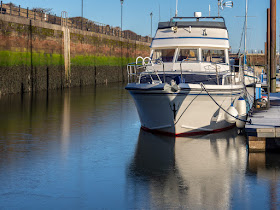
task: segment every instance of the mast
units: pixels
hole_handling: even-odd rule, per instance
[[[247,52],[247,22],[248,6],[248,0],[246,0],[245,3],[245,25],[244,40],[244,68],[247,63],[246,52],[247,54],[246,50]]]

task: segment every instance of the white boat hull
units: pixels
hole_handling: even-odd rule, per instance
[[[135,102],[140,119],[142,127],[147,130],[160,132],[166,134],[179,136],[192,135],[196,135],[221,131],[235,126],[235,123],[228,123],[225,119],[226,113],[216,104],[219,104],[223,109],[227,110],[230,106],[232,102],[237,100],[239,96],[243,96],[243,87],[238,85],[234,86],[228,86],[221,88],[221,86],[215,85],[204,86],[210,91],[206,92],[198,85],[193,85],[193,88],[186,84],[186,88],[182,87],[176,92],[174,92],[154,87],[152,88],[144,89],[135,85],[131,85],[127,87]],[[216,103],[211,99],[208,93],[213,97]]]

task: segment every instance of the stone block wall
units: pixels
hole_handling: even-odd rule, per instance
[[[150,43],[135,41],[112,36],[74,29],[70,29],[70,45],[71,67],[69,80],[65,79],[63,29],[61,26],[30,19],[0,14],[0,94],[19,93],[78,86],[117,82],[125,82],[127,78],[126,68],[126,64],[130,62],[135,62],[135,58],[140,55],[144,57],[149,55],[149,47]]]

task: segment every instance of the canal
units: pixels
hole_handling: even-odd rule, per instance
[[[155,135],[141,130],[137,112],[132,99],[122,84],[112,84],[105,86],[92,86],[31,94],[1,96],[0,105],[0,209],[165,209],[275,209],[280,208],[280,155],[272,153],[248,153],[245,137],[237,134],[235,129],[221,133],[195,137],[177,138]]]

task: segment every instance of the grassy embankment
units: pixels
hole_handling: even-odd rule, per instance
[[[0,66],[20,66],[22,65],[31,66],[31,61],[33,66],[60,65],[64,65],[64,59],[62,55],[55,53],[51,54],[40,52],[32,52],[32,60],[31,57],[31,53],[29,52],[10,51],[6,50],[7,51],[0,51]],[[135,58],[127,58],[123,57],[123,58],[112,56],[104,56],[84,55],[77,55],[71,59],[71,65],[84,66],[118,66],[125,65],[131,62],[135,62]]]

